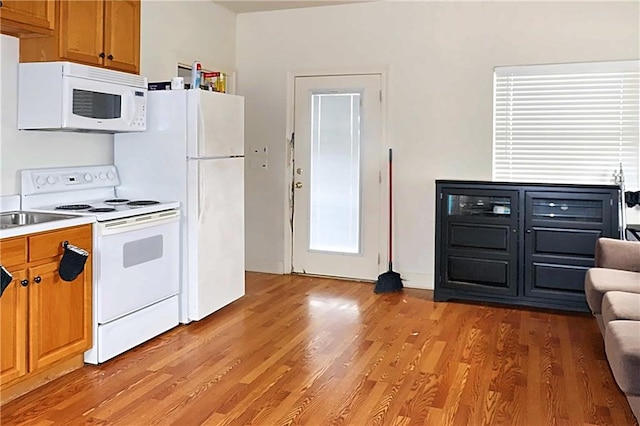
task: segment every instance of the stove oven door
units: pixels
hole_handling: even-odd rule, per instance
[[[95,292],[98,324],[104,324],[178,294],[179,290],[179,211],[173,210],[103,223],[98,223],[96,287]]]

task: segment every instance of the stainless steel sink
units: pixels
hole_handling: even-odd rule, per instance
[[[75,218],[76,216],[62,214],[21,211],[16,211],[12,212],[0,213],[0,229],[5,229],[28,225],[36,224],[60,220]]]

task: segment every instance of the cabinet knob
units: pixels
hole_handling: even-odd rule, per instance
[[[42,277],[38,276],[34,278],[34,282],[36,283],[40,283],[42,279],[40,278]]]
[[[111,54],[107,56],[108,61],[109,60],[113,60],[114,59],[113,54],[112,56]]]
[[[517,229],[515,228],[513,228],[512,231],[513,233],[517,233]]]
[[[102,51],[99,55],[100,58],[105,58],[105,53],[103,52]]]
[[[526,233],[530,234],[532,232],[531,229],[527,229],[526,232]]]
[[[1,0],[0,2],[0,7],[4,6],[3,5],[3,3]]]
[[[24,287],[28,286],[28,280],[25,279],[21,281],[20,284]]]

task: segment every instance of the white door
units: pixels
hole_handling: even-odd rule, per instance
[[[197,205],[189,205],[189,235],[188,240],[189,284],[188,288],[189,318],[198,321],[244,295],[245,291],[244,278],[244,158],[238,158],[189,161],[189,169],[196,167],[198,196],[189,198]]]
[[[315,77],[296,77],[295,82],[295,128],[293,192],[293,272],[372,280],[377,279],[379,268],[381,194],[380,190],[382,111],[380,74]]]
[[[194,158],[215,158],[244,155],[244,98],[240,96],[200,90],[188,90],[188,121],[187,128],[189,145],[188,150],[188,156]]]

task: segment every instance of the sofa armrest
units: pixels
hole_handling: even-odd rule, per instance
[[[596,244],[595,253],[595,267],[623,270],[636,272],[640,272],[640,242],[618,240],[607,238],[599,238]]]

